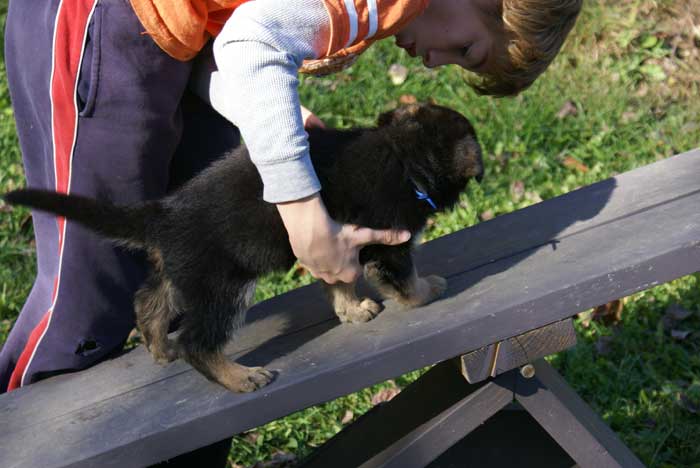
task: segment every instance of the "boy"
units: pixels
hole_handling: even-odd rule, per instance
[[[310,162],[297,93],[297,70],[307,60],[306,68],[332,68],[349,63],[377,39],[394,35],[398,45],[430,67],[454,63],[480,76],[472,85],[483,94],[513,95],[529,86],[554,58],[575,21],[582,0],[98,0],[10,0],[6,33],[6,65],[28,185],[81,194],[124,204],[162,196],[235,144],[237,131],[188,90],[188,85],[241,130],[265,185],[264,199],[277,205],[296,255],[314,276],[328,282],[351,281],[362,272],[357,260],[359,248],[369,243],[397,244],[407,240],[406,234],[339,225],[329,218],[318,194],[320,186]],[[0,355],[0,393],[56,374],[84,369],[119,351],[133,326],[132,295],[144,278],[145,258],[117,248],[75,224],[37,212],[33,216],[39,269],[34,287]],[[190,82],[196,57],[212,37],[216,37],[213,50],[218,70]]]

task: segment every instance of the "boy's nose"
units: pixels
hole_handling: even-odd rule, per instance
[[[450,54],[440,50],[434,49],[430,49],[425,52],[423,58],[423,62],[426,67],[432,68],[452,63]]]

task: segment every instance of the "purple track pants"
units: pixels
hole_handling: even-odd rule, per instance
[[[239,143],[238,131],[187,90],[193,62],[180,62],[166,55],[146,33],[126,0],[10,0],[6,30],[6,67],[28,186],[90,196],[123,204],[160,197]],[[0,393],[61,373],[84,369],[120,351],[134,325],[133,294],[146,275],[145,256],[125,251],[72,222],[36,211],[33,216],[38,262],[37,277],[30,294],[0,354]]]

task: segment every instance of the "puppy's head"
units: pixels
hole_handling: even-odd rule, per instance
[[[467,118],[452,109],[432,104],[409,104],[380,115],[378,122],[380,127],[393,126],[415,136],[415,139],[406,139],[407,145],[418,140],[419,144],[411,154],[411,163],[409,167],[418,172],[412,176],[422,179],[420,183],[425,183],[429,189],[438,191],[437,196],[442,196],[444,205],[450,205],[455,202],[460,191],[464,189],[471,177],[480,182],[484,171],[481,148],[477,140],[476,132]]]

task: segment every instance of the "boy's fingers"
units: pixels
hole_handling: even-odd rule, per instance
[[[377,230],[366,228],[357,228],[354,234],[355,245],[366,245],[375,244],[394,245],[407,242],[411,238],[411,234],[409,231],[401,230]]]
[[[363,269],[358,262],[348,268],[344,269],[338,273],[334,274],[326,272],[317,272],[307,268],[310,274],[315,278],[323,281],[328,284],[335,284],[339,282],[347,283],[351,283],[357,280],[362,273]]]
[[[336,278],[340,281],[344,283],[352,283],[356,281],[359,277],[362,271],[358,269],[346,269]]]

